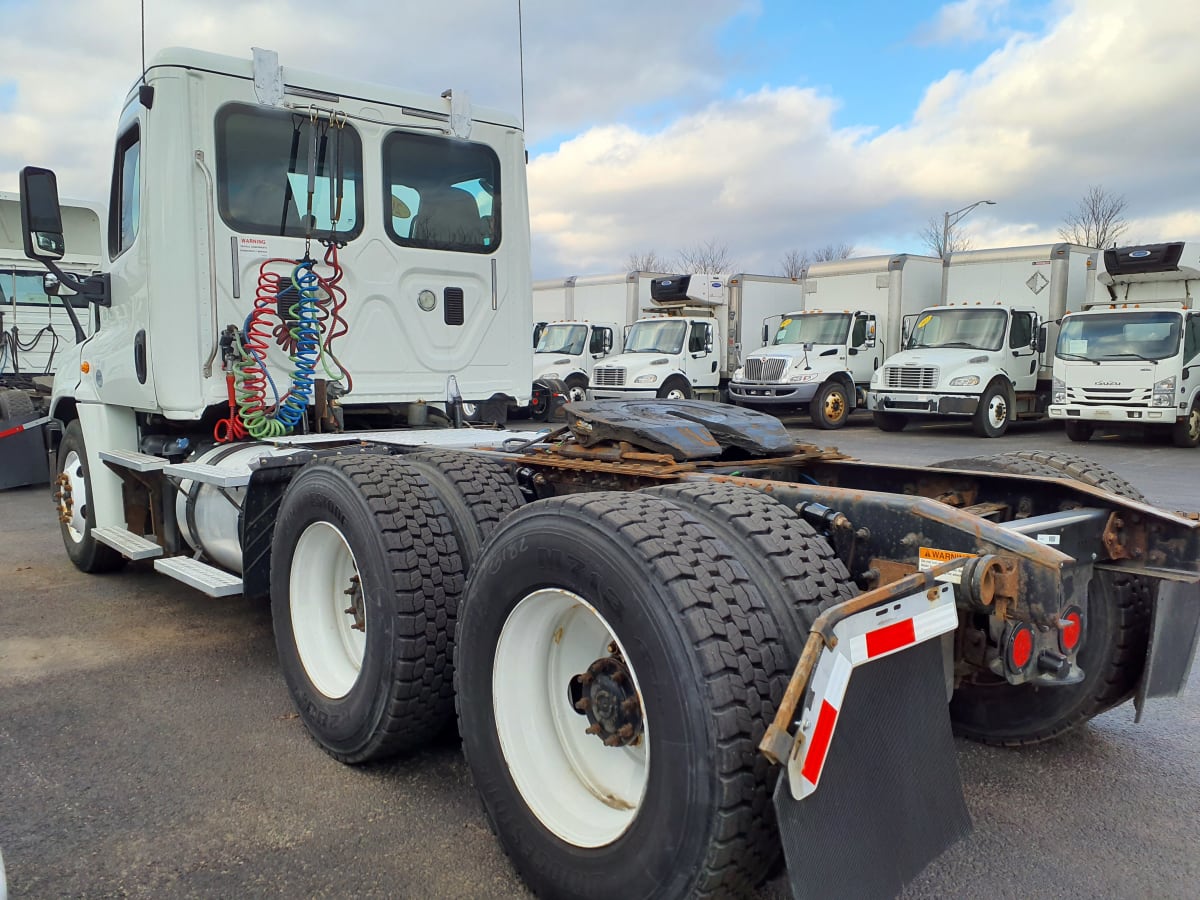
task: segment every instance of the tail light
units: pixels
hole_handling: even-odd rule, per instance
[[[1083,635],[1083,611],[1077,606],[1072,606],[1067,608],[1060,617],[1059,626],[1059,648],[1065,654],[1071,654],[1077,651],[1081,643]]]
[[[1016,675],[1023,673],[1029,669],[1034,660],[1036,643],[1033,628],[1027,623],[1017,622],[1009,625],[1006,631],[1002,642],[1003,656],[1005,667],[1011,674]]]

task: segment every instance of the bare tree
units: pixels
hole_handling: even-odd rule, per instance
[[[1084,246],[1103,249],[1115,245],[1117,241],[1128,229],[1128,222],[1123,216],[1127,199],[1122,195],[1111,194],[1103,186],[1093,185],[1087,191],[1074,210],[1065,217],[1058,233],[1063,240]]]
[[[843,244],[838,245],[830,244],[824,246],[813,251],[812,256],[814,262],[837,260],[849,258],[854,251],[853,245]]]
[[[642,251],[632,251],[626,259],[626,271],[638,271],[664,273],[668,272],[669,266],[668,261],[660,257],[654,249]]]
[[[786,252],[780,261],[780,267],[784,276],[794,279],[799,279],[810,262],[808,253],[794,249]]]
[[[719,244],[713,239],[680,249],[677,253],[676,264],[680,272],[713,274],[730,272],[735,268],[726,244]]]
[[[944,220],[935,216],[930,218],[923,229],[919,232],[919,236],[930,251],[931,255],[944,258],[950,253],[972,249],[972,240],[967,236],[955,225],[951,225],[947,232],[943,232]],[[945,245],[942,244],[945,237]]]

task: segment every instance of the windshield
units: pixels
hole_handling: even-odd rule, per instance
[[[926,311],[919,316],[906,349],[949,347],[976,349],[992,351],[1000,349],[1003,343],[1008,316],[1005,309],[963,308],[959,309],[941,309]]]
[[[810,343],[817,344],[845,344],[850,318],[849,314],[809,314],[783,319],[772,343],[773,345]]]
[[[1063,321],[1056,349],[1056,356],[1066,359],[1085,359],[1095,361],[1121,359],[1136,359],[1159,360],[1171,357],[1179,352],[1182,319],[1178,312],[1165,312],[1143,313],[1107,313],[1096,315],[1069,316]]]
[[[535,349],[535,353],[551,353],[577,355],[583,353],[588,331],[587,326],[582,324],[548,324],[542,331]]]
[[[658,352],[675,354],[681,351],[687,331],[687,323],[682,321],[662,319],[636,322],[631,328],[625,347],[625,352]]]

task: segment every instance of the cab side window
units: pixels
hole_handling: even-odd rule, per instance
[[[709,331],[709,324],[701,322],[697,322],[692,324],[689,337],[688,346],[688,351],[694,353],[705,352],[707,344],[707,338]]]
[[[117,145],[110,201],[109,224],[109,238],[110,256],[114,259],[122,254],[133,244],[140,226],[140,129],[136,124],[119,138]]]
[[[857,316],[854,320],[851,336],[850,347],[859,347],[866,343],[867,337],[867,327],[868,321],[867,317],[861,316]]]
[[[612,329],[605,327],[594,327],[591,334],[589,348],[589,353],[595,355],[604,354],[612,344]]]
[[[1185,343],[1184,362],[1186,363],[1196,357],[1200,350],[1200,315],[1190,315],[1187,320],[1187,324],[1185,338]]]
[[[1014,312],[1011,326],[1009,346],[1014,349],[1028,348],[1032,344],[1033,336],[1033,317],[1030,313]]]

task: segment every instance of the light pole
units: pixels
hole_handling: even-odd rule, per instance
[[[974,209],[980,205],[995,205],[995,201],[987,200],[981,200],[954,211],[945,213],[942,237],[942,258],[949,256],[949,239],[950,229],[960,221]]]

